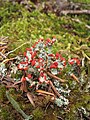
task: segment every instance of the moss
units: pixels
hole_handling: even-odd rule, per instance
[[[5,105],[7,104],[4,105],[3,103],[3,107],[0,107],[0,120],[14,120],[18,118],[18,120],[23,120],[23,118],[14,110],[13,109],[11,105]]]
[[[76,120],[80,119],[79,116],[78,109],[82,107],[84,107],[87,111],[89,109],[89,104],[90,98],[89,94],[85,93],[81,93],[81,94],[77,91],[79,90],[76,90],[71,93],[73,93],[70,97],[70,104],[67,109],[69,109],[69,111],[64,114],[66,115],[62,116],[66,119],[65,120],[69,119],[70,120]],[[87,113],[88,113],[89,112],[87,112]]]
[[[43,110],[42,109],[38,107],[39,108],[37,108],[34,110],[33,110],[32,114],[33,112],[34,120],[43,120],[44,116]]]
[[[6,94],[6,89],[4,85],[0,85],[0,102],[4,102],[6,99],[5,92]]]
[[[86,4],[90,3],[90,1],[88,0],[70,0],[74,2],[86,3],[88,3]]]
[[[61,109],[58,109],[58,110],[54,108],[54,110],[50,107],[46,110],[46,114],[44,118],[46,120],[58,120],[57,117],[57,116],[61,116],[59,115],[62,113],[58,114],[59,112],[57,111]]]
[[[84,22],[82,24],[72,21],[72,17],[71,16],[66,16],[58,17],[54,14],[50,13],[47,15],[38,11],[39,10],[35,10],[32,12],[27,11],[21,4],[20,6],[17,2],[15,5],[12,5],[12,3],[8,3],[4,2],[6,3],[2,6],[0,13],[0,16],[2,16],[2,20],[0,22],[1,26],[0,27],[0,36],[8,36],[9,42],[9,50],[13,49],[17,47],[23,43],[27,41],[30,41],[30,44],[28,44],[20,48],[19,50],[15,51],[15,55],[16,53],[17,55],[20,50],[21,52],[25,51],[25,48],[31,46],[31,44],[35,42],[38,38],[43,37],[45,38],[55,36],[60,40],[61,39],[65,46],[69,42],[76,42],[76,39],[79,39],[79,37],[83,37],[86,38],[88,37],[90,32],[89,31],[85,26],[85,22],[89,24],[88,20],[89,18],[88,16],[83,19],[82,14],[79,18],[80,20]],[[58,46],[56,50],[61,48],[61,45],[60,48]],[[73,16],[73,18],[77,19],[76,18],[76,16]],[[74,36],[74,34],[75,34],[77,35]],[[62,35],[61,36],[61,37],[58,36]],[[14,54],[13,52],[12,56]],[[77,18],[78,20],[78,17]],[[73,37],[72,35],[73,34]]]
[[[7,109],[7,105],[6,107],[1,109],[1,116],[0,116],[2,119],[3,120],[8,120],[9,112],[6,112],[10,110]]]
[[[18,94],[15,90],[16,89],[10,88],[9,91],[10,94],[12,95],[13,99],[17,100],[18,98],[19,92],[18,90]]]

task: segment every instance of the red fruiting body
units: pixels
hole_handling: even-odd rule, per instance
[[[63,66],[66,66],[66,61],[63,61]]]
[[[53,64],[51,66],[50,64],[50,69],[55,68],[57,68],[57,66]]]
[[[32,78],[31,74],[28,74],[27,76],[30,80]]]
[[[63,62],[63,66],[66,66],[66,59],[62,57],[59,59]]]
[[[21,64],[20,64],[16,67],[18,67],[18,69],[22,70],[23,68],[22,69]]]
[[[68,63],[72,65],[76,62],[72,59],[67,62],[70,62]]]
[[[35,87],[36,82],[34,80],[34,83],[33,81],[29,87],[32,88],[34,85]]]
[[[25,71],[28,70],[28,66],[23,68]]]
[[[32,51],[32,48],[26,48],[26,51]]]
[[[75,63],[78,65],[80,65],[80,60],[77,58],[73,58],[68,61],[69,63],[69,64],[73,65]]]
[[[60,59],[59,58],[61,55],[58,53],[55,54],[56,59]]]
[[[34,53],[33,51],[31,58],[33,59],[36,55],[36,50]]]
[[[23,77],[21,78],[21,82],[23,82],[27,80],[25,79],[27,78]]]
[[[36,68],[40,68],[40,65],[37,65]]]
[[[22,62],[18,65],[18,69],[23,70],[28,70],[28,63],[26,62]]]
[[[24,56],[26,56],[26,52],[24,52]]]
[[[36,60],[32,60],[31,63],[32,66],[34,66],[36,62]]]
[[[49,54],[47,55],[54,58],[56,56],[53,54]]]
[[[47,39],[46,40],[47,43],[51,43],[51,39],[49,38]]]
[[[80,61],[77,57],[76,60],[77,65],[80,65],[81,62]]]
[[[52,41],[52,45],[56,40],[56,39],[57,38],[53,37]]]
[[[64,59],[61,55],[60,59],[61,61],[65,61],[65,57]]]
[[[32,47],[35,48],[38,43],[37,41]]]
[[[29,64],[26,62],[20,62],[20,64],[27,65]]]
[[[48,38],[47,40],[46,38],[46,42],[45,45],[50,45],[52,42],[50,38]]]
[[[38,61],[40,63],[41,63],[45,60],[43,58],[39,58]]]
[[[58,62],[54,62],[53,64],[57,67],[58,66]]]
[[[44,71],[44,68],[40,68],[40,71]]]
[[[44,75],[44,73],[42,72],[40,72],[40,76],[43,77]]]

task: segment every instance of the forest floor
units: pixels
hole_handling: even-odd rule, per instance
[[[39,6],[39,8],[35,7],[34,4],[29,3],[29,8],[31,8],[32,9],[27,9],[28,6],[25,4],[21,4],[9,2],[4,2],[3,4],[2,0],[1,0],[0,7],[0,120],[22,120],[24,119],[22,115],[13,106],[7,98],[6,95],[6,91],[9,91],[10,94],[15,101],[17,101],[21,109],[28,115],[33,115],[33,120],[80,120],[90,120],[90,14],[82,14],[76,15],[78,14],[70,15],[62,15],[58,16],[54,13],[50,11],[50,8],[45,14],[45,8],[43,12],[42,7]],[[79,81],[79,83],[75,81],[68,75],[66,75],[70,72],[70,68],[65,69],[60,76],[60,78],[69,80],[66,86],[68,86],[70,91],[68,98],[69,102],[70,103],[66,106],[57,107],[54,103],[50,102],[50,100],[49,96],[46,96],[43,100],[43,96],[39,96],[36,100],[36,105],[34,108],[32,105],[29,101],[26,96],[26,94],[22,93],[22,91],[15,88],[10,88],[11,82],[9,85],[9,82],[13,81],[14,79],[16,83],[21,77],[22,73],[21,72],[17,70],[17,66],[19,63],[20,59],[23,55],[24,51],[26,51],[26,48],[30,48],[38,39],[43,38],[46,40],[48,38],[52,38],[54,35],[57,40],[56,42],[52,48],[52,50],[54,54],[59,51],[60,54],[68,60],[70,58],[77,58],[81,61],[80,66],[74,69],[74,73]],[[87,8],[85,5],[81,8],[84,9],[89,9],[89,5]],[[65,85],[64,83],[63,88]]]

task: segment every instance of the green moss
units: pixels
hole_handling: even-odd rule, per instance
[[[0,109],[0,120],[14,120],[18,118],[18,119],[22,120],[24,119],[20,116],[22,115],[20,115],[14,110],[13,109],[11,105],[9,104],[10,105],[3,104],[3,108],[1,104]]]
[[[8,111],[7,106],[6,108],[2,108],[0,113],[2,114],[0,116],[2,120],[10,120],[8,118],[9,114],[10,113],[6,111]]]
[[[5,95],[6,89],[4,85],[0,85],[0,102],[4,102],[6,100],[6,96]]]
[[[12,96],[14,100],[17,100],[18,98],[19,92],[18,90],[18,94],[15,90],[16,89],[11,88],[10,87],[9,92]]]
[[[86,3],[88,3],[86,4],[90,3],[90,1],[88,0],[70,0],[74,2]]]
[[[33,112],[34,120],[43,120],[44,114],[42,109],[38,107],[39,108],[37,108],[34,110],[33,110],[32,114]]]
[[[90,23],[88,19],[90,18],[87,15],[84,20],[82,16],[82,14],[79,18],[81,21],[83,21],[82,23],[78,23],[74,21],[72,21],[72,17],[70,16],[66,16],[58,17],[54,14],[50,13],[47,15],[38,11],[39,10],[35,10],[32,12],[27,11],[23,6],[18,4],[12,5],[12,3],[5,3],[0,9],[0,15],[2,19],[1,18],[0,25],[1,23],[0,30],[0,36],[8,36],[9,44],[9,50],[13,49],[19,46],[25,42],[30,41],[30,44],[28,44],[22,47],[16,51],[15,50],[15,54],[18,54],[19,51],[24,52],[26,47],[30,47],[38,38],[42,37],[46,38],[50,37],[55,36],[58,38],[58,42],[60,39],[66,46],[68,42],[72,43],[71,42],[75,43],[77,38],[78,40],[80,36],[86,38],[88,37],[90,33],[88,29],[85,26],[85,22],[89,24]],[[55,51],[58,49],[62,48],[62,44],[59,48],[59,45]],[[73,16],[73,18],[78,19],[78,18],[78,17]],[[75,36],[73,35],[76,34]],[[65,49],[65,46],[64,47]],[[14,53],[13,54],[14,56]]]

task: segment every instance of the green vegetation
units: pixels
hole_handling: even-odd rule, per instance
[[[73,52],[69,54],[69,57],[73,56],[73,58],[76,54],[77,53],[82,59],[83,57],[81,50],[78,53],[77,51],[80,47],[84,45],[85,48],[85,46],[90,47],[90,28],[85,27],[88,25],[90,26],[90,16],[88,15],[83,15],[61,16],[59,17],[52,13],[44,14],[46,13],[41,12],[37,9],[31,12],[28,11],[24,6],[17,3],[14,4],[10,2],[2,2],[2,0],[0,0],[0,37],[8,37],[8,51],[12,50],[16,48],[22,44],[26,42],[30,42],[30,44],[27,44],[22,47],[11,54],[10,55],[9,57],[17,56],[19,53],[23,53],[27,47],[31,46],[36,41],[41,37],[45,38],[49,38],[48,37],[52,38],[52,36],[56,36],[57,40],[53,48],[53,52],[55,53],[60,50],[66,50],[67,56],[70,49]],[[71,103],[69,107],[68,105],[67,112],[61,108],[57,109],[55,105],[45,111],[45,108],[42,107],[34,109],[33,109],[31,105],[27,103],[24,104],[26,98],[24,99],[18,95],[17,96],[17,92],[12,89],[11,88],[10,92],[13,96],[14,99],[20,103],[20,107],[26,111],[24,112],[28,114],[28,115],[32,113],[33,114],[35,119],[33,120],[43,120],[45,116],[45,120],[51,120],[50,118],[57,120],[57,116],[59,115],[66,120],[74,120],[78,119],[77,113],[78,109],[79,108],[83,107],[88,111],[86,115],[87,117],[90,111],[90,104],[89,106],[90,99],[90,95],[83,90],[82,92],[79,90],[83,89],[78,85],[75,89],[71,91],[71,97],[69,98]],[[21,120],[23,120],[23,119],[17,111],[13,109],[12,105],[7,103],[8,101],[5,94],[6,90],[5,86],[0,85],[0,119],[3,120],[14,120],[18,118]],[[88,59],[85,59],[85,68],[80,71],[84,71],[84,77],[83,79],[87,80]],[[75,2],[79,2],[90,3],[90,0],[72,0]],[[90,58],[90,52],[86,49],[84,49],[85,54],[89,56]],[[48,103],[43,101],[45,107]],[[75,20],[79,19],[81,22],[74,21],[75,18]],[[53,107],[55,108],[54,112],[52,112]],[[72,89],[73,86],[70,86],[70,82],[69,85]],[[79,94],[78,90],[79,91],[81,92]],[[63,72],[65,73],[67,70]],[[63,78],[66,76],[62,76]],[[55,112],[55,117],[54,115]]]
[[[85,27],[85,23],[86,24],[90,25],[89,16],[82,16],[79,18],[82,22],[83,23],[78,23],[72,20],[73,17],[74,19],[74,15],[72,18],[69,16],[62,17],[58,17],[54,14],[48,13],[48,15],[47,15],[44,13],[42,13],[37,10],[36,10],[32,12],[27,11],[24,7],[18,4],[18,3],[14,5],[11,3],[6,3],[1,7],[0,8],[0,15],[1,19],[0,24],[0,36],[8,36],[9,44],[9,49],[13,49],[17,47],[23,43],[27,41],[30,41],[30,45],[31,44],[36,40],[41,37],[47,38],[48,37],[56,36],[58,39],[59,40],[65,41],[69,42],[76,41],[76,39],[83,38],[88,38],[90,31]],[[26,46],[24,47],[22,47],[21,52],[23,52],[24,51]],[[75,16],[75,19],[78,19],[78,16]],[[18,53],[18,52],[19,51],[15,52]],[[67,41],[66,39],[67,37]]]
[[[44,118],[44,114],[42,110],[43,109],[37,108],[34,110],[33,109],[33,114],[35,119],[33,120],[42,120]]]
[[[90,3],[90,0],[71,0],[74,2],[86,3],[88,3],[86,4]]]

